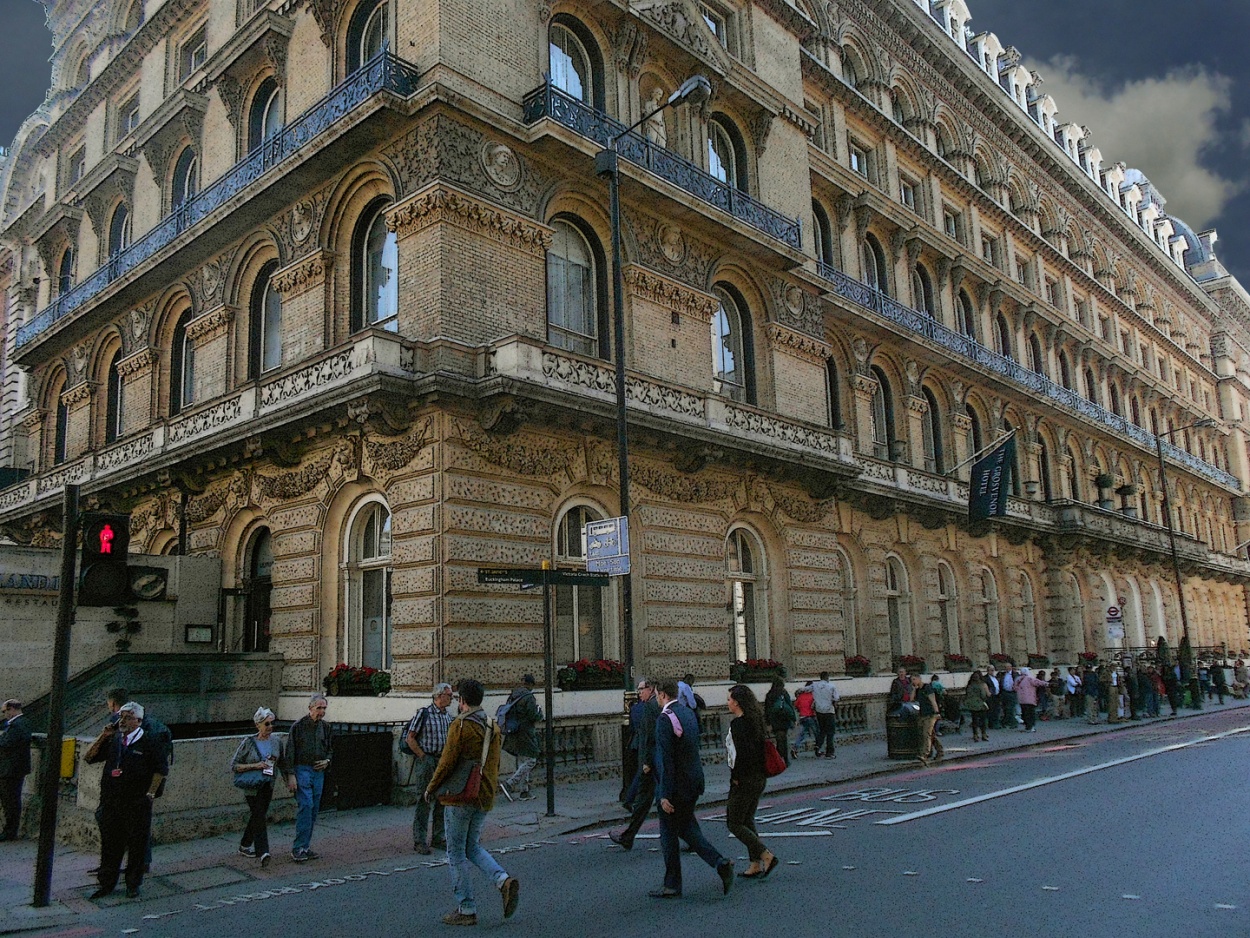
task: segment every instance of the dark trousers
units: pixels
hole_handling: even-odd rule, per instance
[[[1022,718],[1025,730],[1031,730],[1035,727],[1037,706],[1036,704],[1020,704]]]
[[[661,849],[665,864],[664,886],[680,893],[682,889],[682,873],[679,840],[684,841],[714,870],[725,859],[707,840],[701,830],[695,815],[696,802],[674,803],[675,810],[671,814],[659,809],[659,820]]]
[[[783,728],[779,729],[773,728],[771,731],[773,738],[774,744],[783,758],[787,766],[790,764],[790,750],[788,738],[788,728]]]
[[[0,806],[3,810],[4,816],[3,834],[6,839],[13,839],[17,837],[21,816],[21,794],[25,776],[9,776],[0,778]]]
[[[642,773],[641,766],[635,779],[637,788],[632,800],[633,808],[629,824],[620,836],[621,843],[631,845],[652,809],[655,799],[655,781],[654,772]]]
[[[757,780],[744,780],[737,782],[731,782],[726,810],[726,822],[729,833],[744,844],[752,861],[758,862],[766,848],[760,840],[755,824],[755,815],[760,798],[765,788],[766,780],[762,778]]]
[[[990,728],[997,728],[1001,725],[1002,705],[1001,693],[989,697],[988,724]]]
[[[984,710],[980,711],[969,711],[974,737],[979,736],[983,737],[987,735],[987,719],[988,711]]]
[[[125,881],[128,888],[137,889],[142,882],[144,871],[144,856],[150,833],[152,804],[145,795],[137,799],[106,803],[101,808],[101,865],[98,882],[103,889],[115,888],[119,877],[122,858],[126,857]]]
[[[445,807],[436,799],[432,804],[419,796],[415,807],[412,832],[414,847],[421,846],[445,847]],[[423,794],[441,758],[441,754],[430,754],[415,759],[413,778],[416,792]]]
[[[261,786],[252,793],[246,794],[245,799],[250,809],[250,816],[240,844],[241,847],[254,846],[258,857],[269,853],[269,843],[267,829],[267,814],[273,794],[273,783],[268,783]]]
[[[823,751],[827,756],[834,752],[834,733],[836,722],[836,717],[834,713],[828,713],[816,712],[817,728],[815,747],[816,751]],[[824,740],[825,745],[821,747]]]

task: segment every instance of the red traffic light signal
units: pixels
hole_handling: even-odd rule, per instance
[[[127,566],[130,523],[129,515],[88,512],[82,515],[82,537],[81,570],[77,606],[114,606],[130,601],[129,574]]]

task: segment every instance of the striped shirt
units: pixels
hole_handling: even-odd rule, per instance
[[[442,709],[432,703],[415,714],[405,731],[405,736],[415,731],[420,725],[420,731],[417,736],[417,744],[427,756],[439,756],[445,748],[448,730],[452,717],[448,709]]]

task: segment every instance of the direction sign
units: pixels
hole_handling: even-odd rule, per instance
[[[553,585],[607,586],[610,582],[608,576],[589,571],[542,569],[479,568],[478,573],[478,582],[482,584],[513,584],[525,586],[539,586],[545,583]]]
[[[584,529],[586,540],[587,569],[590,571],[611,575],[624,575],[630,573],[628,520],[626,516],[587,522]]]

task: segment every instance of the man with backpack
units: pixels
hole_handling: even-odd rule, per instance
[[[508,779],[500,783],[500,789],[509,800],[530,800],[534,797],[530,791],[530,775],[537,762],[540,748],[535,726],[544,717],[537,704],[534,692],[535,680],[532,674],[526,673],[522,679],[522,685],[513,690],[505,703],[496,710],[496,721],[504,732],[503,749],[517,759],[517,768]]]
[[[438,764],[446,744],[447,733],[452,717],[448,711],[454,695],[449,683],[438,683],[433,690],[431,704],[418,710],[407,726],[401,745],[414,757],[412,778],[418,792],[424,792]],[[445,848],[444,805],[436,800],[432,804],[419,796],[415,809],[413,823],[413,850],[427,856],[433,849]],[[431,807],[433,818],[433,830],[430,838]]]

